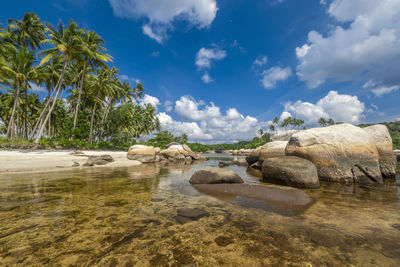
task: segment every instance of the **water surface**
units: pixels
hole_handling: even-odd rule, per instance
[[[14,265],[119,266],[342,266],[400,266],[400,191],[393,180],[387,180],[383,186],[359,186],[323,183],[321,189],[305,190],[315,201],[313,205],[299,215],[274,210],[265,203],[244,198],[226,199],[203,194],[195,190],[188,182],[194,171],[209,166],[218,166],[218,158],[206,162],[189,165],[150,165],[128,168],[91,168],[49,173],[18,174],[0,176],[0,266]],[[198,220],[182,223],[177,216],[177,211],[184,208],[197,208],[208,214]],[[256,172],[248,173],[244,167],[231,166],[247,183],[260,183]]]

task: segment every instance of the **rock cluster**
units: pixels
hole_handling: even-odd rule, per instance
[[[137,160],[143,163],[166,162],[190,162],[196,160],[205,160],[205,158],[200,154],[194,152],[186,145],[181,145],[176,143],[172,143],[166,150],[161,150],[152,146],[139,145],[135,145],[130,148],[126,157],[131,160]]]
[[[310,163],[316,167],[318,179],[324,181],[367,183],[383,183],[382,177],[395,177],[396,157],[392,149],[392,140],[385,125],[376,125],[365,128],[360,128],[347,123],[321,128],[316,128],[280,135],[284,136],[291,136],[289,141],[274,141],[256,149],[246,158],[250,167],[262,169],[264,179],[276,183],[289,185],[299,187],[317,187],[317,183],[304,183],[302,171],[303,167],[296,169],[294,162],[301,162],[293,156],[309,162],[302,161],[304,166],[308,166],[311,171]]]

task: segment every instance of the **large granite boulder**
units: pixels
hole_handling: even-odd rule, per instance
[[[249,165],[250,166],[259,161],[259,160],[263,160],[268,158],[275,157],[284,156],[287,143],[289,143],[286,141],[273,141],[275,142],[270,142],[262,146],[255,149],[246,159]]]
[[[178,144],[172,144],[168,147],[169,148],[160,152],[162,156],[170,161],[188,161],[205,159],[202,155],[198,154],[197,154],[190,149],[190,147],[185,144],[182,145]]]
[[[388,130],[385,125],[378,124],[364,128],[364,129],[374,141],[376,145],[378,151],[379,157],[379,163],[381,172],[384,177],[394,177],[396,172],[396,162],[397,160],[393,150],[393,146],[392,139]]]
[[[189,181],[192,184],[212,184],[233,183],[243,183],[243,181],[239,175],[238,175],[233,171],[228,169],[214,168],[207,168],[205,169],[199,170],[195,172],[192,176]]]
[[[271,136],[271,141],[289,141],[289,140],[293,134],[300,132],[300,130],[287,130],[289,131],[280,132],[275,134]]]
[[[150,163],[155,162],[156,158],[156,149],[152,146],[139,145],[135,145],[131,147],[130,148],[128,152],[127,158],[131,160],[137,160],[143,163]]]
[[[367,132],[360,128],[349,124],[341,124],[322,128],[315,128],[299,132],[292,135],[286,148],[286,156],[295,156],[307,159],[312,162],[317,168],[318,175],[320,180],[329,181],[338,181],[364,183],[383,183],[379,165],[379,156],[377,148],[374,141],[370,138]]]
[[[109,155],[101,155],[99,156],[89,156],[87,160],[82,166],[88,166],[101,165],[105,165],[109,163],[114,162],[114,159]],[[75,167],[79,166],[79,162],[77,166],[76,166],[75,162],[73,166]]]
[[[262,166],[262,175],[263,181],[277,184],[284,185],[301,188],[320,188],[320,183],[318,177],[317,170],[314,164],[306,159],[290,156],[279,157],[269,158],[264,160]]]

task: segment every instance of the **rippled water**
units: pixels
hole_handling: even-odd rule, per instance
[[[73,170],[54,173],[41,173],[0,176],[0,266],[18,265],[123,266],[316,266],[400,266],[400,189],[394,185],[395,180],[387,180],[383,186],[359,186],[324,183],[321,189],[304,190],[315,200],[314,204],[301,214],[273,210],[265,203],[239,197],[228,199],[205,195],[192,188],[188,181],[193,171],[208,166],[217,166],[218,162],[216,158],[206,162],[190,165],[156,166],[110,169],[106,168]],[[197,208],[208,214],[198,220],[182,223],[177,216],[177,210],[183,208]],[[248,183],[259,183],[257,173],[247,173],[245,167],[229,167],[234,170]]]

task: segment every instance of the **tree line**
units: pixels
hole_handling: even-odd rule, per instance
[[[113,146],[131,143],[136,139],[160,129],[154,106],[137,104],[144,93],[143,85],[139,83],[134,87],[129,83],[119,79],[117,67],[110,66],[113,60],[104,45],[104,40],[94,31],[87,30],[71,20],[66,27],[60,20],[57,26],[47,23],[42,23],[35,13],[26,13],[21,20],[8,19],[6,25],[0,28],[0,82],[1,86],[0,99],[0,130],[9,140],[18,139],[33,140],[36,144],[46,139],[59,139],[73,143],[108,143]],[[47,96],[41,99],[34,89],[41,88],[47,92]]]

